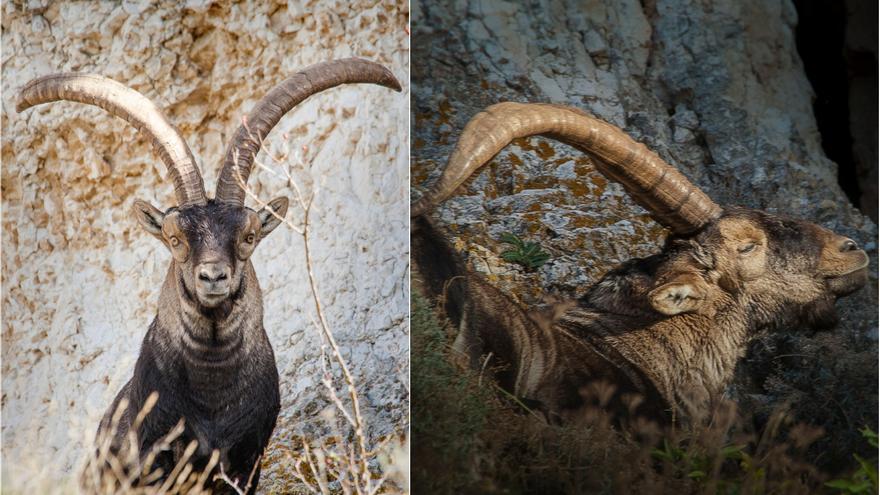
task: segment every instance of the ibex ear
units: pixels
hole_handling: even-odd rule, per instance
[[[264,238],[278,226],[286,214],[289,204],[289,200],[285,197],[279,197],[269,202],[266,207],[263,208],[257,213],[261,223],[261,238]]]
[[[137,200],[133,203],[132,211],[139,224],[149,233],[162,240],[162,226],[165,214],[145,201]]]
[[[655,288],[648,294],[651,305],[657,311],[663,314],[671,316],[688,312],[703,312],[704,307],[708,307],[706,284],[697,274],[686,273],[676,276],[671,280]]]

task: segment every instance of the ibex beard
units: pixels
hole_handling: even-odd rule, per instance
[[[618,129],[577,109],[554,105],[500,103],[475,116],[465,128],[437,184],[413,205],[413,255],[415,272],[428,296],[442,299],[445,315],[459,331],[453,347],[477,370],[492,370],[499,386],[542,411],[549,420],[572,423],[596,406],[595,383],[605,383],[614,389],[614,395],[597,401],[620,422],[635,417],[664,423],[701,421],[731,382],[737,360],[742,357],[751,338],[766,330],[830,328],[838,321],[834,301],[866,285],[868,258],[855,242],[812,223],[734,206],[721,208],[670,165]],[[427,215],[513,139],[540,134],[571,145],[589,155],[600,172],[623,185],[632,198],[672,232],[660,254],[631,260],[608,272],[577,301],[561,307],[549,323],[535,319],[477,273],[471,272]]]
[[[142,462],[151,461],[152,466],[128,466],[121,472],[109,462],[110,487],[186,481],[172,478],[220,471],[222,478],[198,477],[198,485],[207,482],[215,492],[243,491],[254,494],[260,475],[259,461],[269,441],[280,410],[279,377],[271,345],[263,326],[263,305],[259,284],[250,259],[258,244],[282,222],[289,202],[283,197],[270,201],[259,212],[244,206],[247,180],[264,139],[286,113],[311,95],[346,83],[373,83],[398,91],[402,89],[391,72],[379,64],[359,59],[345,59],[310,66],[276,86],[257,103],[232,138],[226,152],[213,199],[207,198],[201,174],[189,147],[155,105],[137,91],[102,76],[87,74],[56,74],[32,80],[19,93],[17,111],[52,101],[68,100],[97,106],[133,124],[151,140],[173,180],[177,205],[164,211],[140,200],[132,208],[138,223],[169,250],[172,260],[160,294],[157,313],[144,338],[132,378],[117,395],[100,424],[98,440],[112,433],[112,452],[137,452]],[[166,447],[166,435],[182,423],[183,431]],[[107,479],[90,480],[106,489]],[[146,405],[153,406],[148,415],[139,415]],[[181,463],[191,463],[190,468],[179,470]]]

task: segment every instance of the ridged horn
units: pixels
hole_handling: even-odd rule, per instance
[[[401,92],[401,86],[390,70],[377,63],[355,58],[350,58],[311,65],[274,87],[269,93],[254,106],[246,120],[236,131],[227,149],[222,170],[219,175],[216,192],[216,200],[243,206],[245,195],[243,187],[247,182],[254,160],[260,149],[262,142],[285,114],[308,97],[324,90],[344,84],[355,83],[370,83],[380,85]]]
[[[94,74],[61,73],[33,79],[20,90],[16,104],[16,111],[21,112],[33,106],[50,102],[66,100],[97,106],[115,116],[123,119],[149,137],[153,146],[165,164],[173,181],[178,207],[206,203],[203,180],[190,149],[177,131],[165,118],[157,106],[139,92],[109,78]]]
[[[465,127],[441,177],[428,193],[413,204],[411,211],[412,216],[424,214],[446,199],[478,169],[490,160],[514,139],[541,135],[570,145],[593,157],[598,170],[610,179],[620,183],[634,200],[648,211],[656,221],[678,234],[692,233],[719,216],[723,210],[670,164],[614,126],[595,118],[576,108],[546,104],[527,104],[507,102],[494,105],[476,115]]]

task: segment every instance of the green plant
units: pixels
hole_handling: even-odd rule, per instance
[[[659,460],[671,462],[679,468],[678,474],[694,480],[701,480],[707,478],[712,469],[714,456],[699,452],[691,452],[681,447],[671,444],[668,438],[664,438],[662,448],[655,448],[651,450],[652,457]],[[718,454],[724,460],[730,459],[735,460],[743,460],[746,455],[743,451],[745,445],[728,445],[721,448]]]
[[[434,308],[414,290],[411,295],[412,395],[412,484],[414,493],[459,493],[463,487],[470,486],[475,455],[480,449],[479,436],[486,426],[492,395],[489,389],[477,386],[472,376],[466,371],[458,368],[451,361],[444,324],[436,318]]]
[[[753,477],[762,478],[764,473],[763,467],[752,469],[754,463],[751,457],[745,451],[746,445],[725,445],[715,450],[707,450],[670,443],[669,438],[664,438],[662,447],[652,449],[651,454],[654,459],[668,463],[673,468],[669,474],[677,478],[686,478],[700,485],[713,484],[717,493],[741,493],[742,482],[751,472]],[[730,479],[724,479],[719,472],[721,468],[725,464],[738,466],[739,470],[735,469],[732,474],[728,473]]]
[[[502,242],[513,246],[514,247],[501,253],[501,257],[506,261],[519,264],[528,270],[532,271],[544,264],[549,259],[550,255],[548,252],[542,250],[538,243],[524,241],[514,234],[510,233],[504,233],[500,236]]]
[[[859,465],[858,469],[847,478],[838,478],[825,483],[825,486],[838,490],[838,493],[855,494],[873,494],[878,492],[878,483],[877,460],[869,461],[854,453],[853,456]],[[862,435],[874,449],[878,449],[878,438],[877,434],[867,426],[859,430]]]

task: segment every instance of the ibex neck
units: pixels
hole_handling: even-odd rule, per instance
[[[647,325],[598,325],[603,328],[602,339],[617,350],[651,378],[661,395],[678,411],[677,417],[685,416],[694,419],[699,418],[732,380],[737,361],[744,354],[750,333],[746,316],[736,303],[727,304],[713,316],[690,314],[664,318]]]
[[[253,352],[268,344],[262,325],[262,305],[261,294],[252,265],[248,263],[239,286],[226,307],[208,310],[200,306],[186,290],[177,268],[173,263],[165,280],[160,298],[157,320],[157,329],[162,339],[168,342],[167,352],[163,357],[166,366],[184,371],[192,389],[205,394],[204,400],[209,402],[226,387],[230,387],[237,379],[239,369]],[[193,399],[201,401],[199,396]]]

